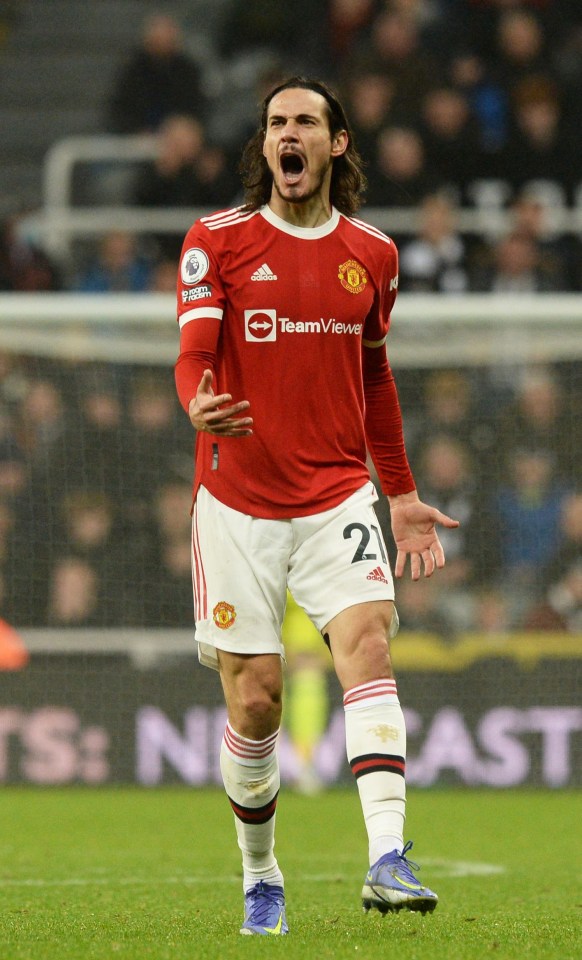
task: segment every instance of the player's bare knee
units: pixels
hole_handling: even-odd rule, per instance
[[[279,728],[281,717],[281,692],[277,689],[261,686],[251,686],[245,685],[244,689],[239,689],[234,703],[230,704],[232,716],[238,733],[251,739],[260,740],[265,738]]]
[[[249,691],[243,697],[240,706],[246,716],[260,725],[269,719],[280,715],[280,698],[273,693],[263,689],[264,690]]]

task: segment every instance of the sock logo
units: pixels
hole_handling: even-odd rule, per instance
[[[369,728],[367,732],[373,734],[385,744],[389,740],[397,741],[399,738],[399,732],[397,728],[388,724],[379,724],[374,727]]]

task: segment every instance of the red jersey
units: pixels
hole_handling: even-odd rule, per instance
[[[214,394],[229,392],[235,401],[249,400],[254,434],[244,437],[219,437],[203,432],[197,435],[194,492],[201,483],[220,501],[244,513],[263,518],[291,518],[329,510],[360,488],[370,478],[365,459],[369,446],[386,492],[396,494],[415,489],[403,447],[400,411],[394,390],[386,403],[373,399],[380,381],[393,383],[383,347],[397,290],[398,257],[394,243],[374,227],[333,210],[331,220],[315,228],[299,228],[277,217],[268,206],[250,213],[238,208],[201,218],[186,234],[178,279],[178,318],[181,329],[181,351],[176,368],[177,389],[186,411],[206,367],[214,369]],[[385,359],[380,378],[374,374],[369,399],[365,389],[367,355]],[[377,440],[379,463],[373,455]],[[387,450],[381,450],[386,430]]]

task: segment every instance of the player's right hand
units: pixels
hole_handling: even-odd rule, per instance
[[[219,436],[242,437],[252,435],[253,418],[238,416],[249,408],[250,404],[247,400],[233,403],[231,394],[220,394],[215,396],[212,388],[213,374],[210,369],[206,369],[198,386],[196,395],[189,403],[189,415],[192,424],[197,431],[207,432]]]

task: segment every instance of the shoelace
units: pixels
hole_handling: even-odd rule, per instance
[[[417,872],[420,868],[419,864],[407,858],[406,854],[410,851],[413,846],[413,841],[408,841],[403,848],[402,853],[397,854],[398,858],[403,864],[403,868],[407,871],[410,878],[416,882],[416,879],[412,871]]]
[[[261,881],[248,893],[253,895],[253,902],[248,917],[249,921],[256,924],[261,924],[268,920],[270,908],[275,905],[279,911],[282,907],[282,894],[269,889]]]

